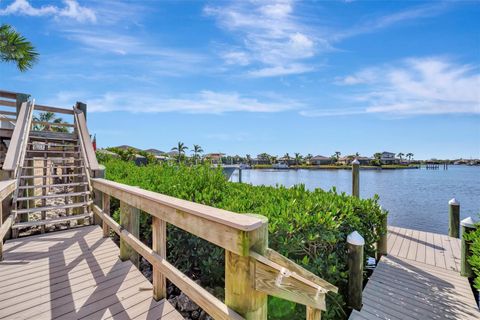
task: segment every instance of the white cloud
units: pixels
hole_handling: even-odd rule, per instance
[[[364,92],[354,96],[354,102],[364,108],[329,110],[318,110],[317,115],[350,114],[358,114],[362,109],[364,113],[374,113],[396,115],[447,114],[461,113],[466,114],[480,114],[480,73],[478,67],[453,63],[449,59],[434,57],[428,58],[416,58],[408,59],[400,63],[365,69],[355,74],[346,77],[336,83],[353,86],[362,85]],[[316,112],[312,110],[311,115]]]
[[[265,94],[262,99],[243,96],[234,92],[217,92],[205,90],[194,94],[186,95],[179,97],[163,97],[154,93],[124,92],[108,92],[100,96],[96,96],[85,99],[90,112],[102,112],[123,111],[137,113],[149,113],[172,112],[208,114],[220,114],[230,112],[252,112],[267,113],[287,111],[302,108],[302,104],[298,102],[280,97]],[[62,92],[55,98],[48,100],[54,104],[65,104],[65,98],[72,95],[68,93]]]
[[[256,77],[267,77],[307,72],[312,71],[313,67],[298,67],[305,64],[304,60],[314,57],[317,52],[328,47],[325,41],[314,36],[314,32],[301,23],[294,13],[294,2],[290,0],[273,0],[271,1],[248,1],[238,2],[224,6],[208,6],[203,10],[207,15],[215,17],[220,25],[226,30],[235,34],[242,49],[227,50],[221,54],[227,64],[236,64],[240,66],[250,65],[248,75]],[[235,55],[231,56],[233,51]]]
[[[96,17],[95,12],[89,8],[80,6],[76,0],[64,0],[64,7],[62,8],[52,5],[46,5],[36,8],[31,5],[28,0],[16,0],[3,9],[0,9],[0,15],[16,15],[39,16],[49,16],[69,18],[82,22],[96,22]]]

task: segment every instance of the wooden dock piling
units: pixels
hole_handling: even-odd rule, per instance
[[[465,240],[465,236],[472,232],[476,229],[475,222],[471,217],[469,217],[461,221],[461,229],[462,233],[461,242],[461,268],[460,272],[462,276],[467,277],[473,277],[473,272],[470,263],[468,261],[471,255],[470,248],[470,241],[466,239]]]
[[[449,202],[449,235],[450,237],[459,238],[460,216],[460,203],[454,198],[452,198]]]
[[[363,272],[364,258],[364,246],[365,242],[363,237],[356,231],[347,236],[348,256],[348,293],[347,302],[349,307],[358,310],[362,309]]]
[[[356,158],[352,163],[352,195],[358,198],[359,198],[359,192],[360,194],[359,185],[360,185],[359,178],[359,171],[360,163]]]

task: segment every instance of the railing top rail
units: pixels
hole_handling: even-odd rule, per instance
[[[104,179],[97,178],[92,179],[94,188],[98,188],[100,186],[104,186],[108,188],[115,189],[124,193],[132,195],[158,203],[160,205],[166,206],[187,213],[204,218],[241,231],[253,231],[259,228],[264,224],[264,220],[253,216],[235,213],[221,209],[216,208],[173,197],[116,182]]]
[[[73,113],[74,111],[75,123],[79,137],[82,142],[82,147],[85,153],[86,161],[90,170],[98,170],[100,169],[93,146],[88,130],[86,123],[85,116],[80,110],[74,108]]]
[[[9,91],[1,90],[0,91],[0,97],[2,97],[12,99],[16,99],[17,95],[17,94],[18,93]]]
[[[0,181],[0,202],[2,201],[15,190],[16,185],[16,181],[15,179],[11,179],[11,180]]]
[[[68,109],[56,107],[49,106],[43,105],[37,105],[39,104],[35,105],[35,110],[50,112],[66,114],[74,115],[74,111],[72,109]]]

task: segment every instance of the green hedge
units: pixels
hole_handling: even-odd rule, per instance
[[[322,319],[346,319],[345,297],[347,278],[346,236],[356,229],[365,237],[366,256],[374,256],[374,244],[378,239],[375,231],[384,232],[381,228],[381,220],[387,213],[378,206],[378,198],[361,200],[333,190],[327,192],[320,189],[309,191],[302,184],[289,188],[282,187],[256,186],[227,182],[219,168],[215,170],[207,166],[197,166],[189,167],[164,164],[138,167],[132,163],[114,159],[105,160],[107,179],[139,187],[172,196],[240,213],[253,213],[267,216],[269,220],[269,246],[340,288],[340,294],[328,294],[327,299],[328,310]],[[182,231],[169,225],[168,234],[168,259],[181,270],[194,279],[199,279],[203,285],[213,288],[224,286],[224,255],[223,250],[203,240]],[[305,308],[284,302],[278,299],[269,299],[269,314],[271,319],[305,319]],[[145,241],[150,242],[150,219],[146,215],[142,217],[141,228]]]
[[[471,241],[470,249],[472,254],[469,260],[471,266],[475,276],[474,283],[475,288],[480,291],[480,223],[477,223],[477,227],[475,231],[469,234],[466,238],[469,241]]]

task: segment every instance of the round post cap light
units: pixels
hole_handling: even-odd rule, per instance
[[[460,224],[465,227],[469,228],[473,228],[477,227],[475,225],[477,221],[475,221],[472,217],[468,217],[464,219],[463,219]]]
[[[357,160],[359,159],[356,159],[352,161],[352,164],[354,165],[358,165],[361,163]]]
[[[452,198],[449,202],[449,205],[453,205],[457,206],[461,204],[459,202],[456,198]]]
[[[365,243],[364,238],[356,231],[353,232],[347,236],[347,243],[354,245],[361,246],[363,246]]]

